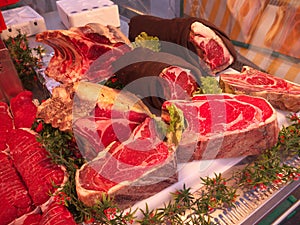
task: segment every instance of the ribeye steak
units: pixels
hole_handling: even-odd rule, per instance
[[[264,98],[270,102],[274,107],[282,110],[286,110],[296,112],[300,111],[300,85],[278,77],[260,71],[249,67],[244,67],[241,73],[237,73],[223,74],[220,75],[220,85],[224,91],[224,92],[228,93],[241,94],[246,94],[254,96],[259,96]]]
[[[204,159],[223,158],[236,157],[246,155],[253,155],[258,154],[276,143],[279,130],[278,128],[276,112],[270,104],[263,98],[241,95],[237,96],[228,94],[221,94],[219,95],[200,95],[193,97],[192,101],[168,101],[164,103],[162,117],[165,121],[169,121],[168,107],[174,105],[178,108],[183,111],[187,126],[182,134],[182,138],[179,144],[178,155],[179,160],[186,161]]]
[[[76,173],[76,189],[80,200],[90,206],[102,199],[102,194],[112,195],[120,207],[127,207],[135,202],[148,197],[158,192],[177,181],[176,166],[174,160],[173,149],[160,139],[155,128],[155,124],[153,119],[147,118],[143,123],[134,129],[133,133],[129,139],[122,143],[118,142],[114,142],[110,145],[93,160],[83,165]]]

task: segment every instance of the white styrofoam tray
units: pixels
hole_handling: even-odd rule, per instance
[[[120,27],[120,22],[119,11],[118,6],[109,0],[95,0],[85,1],[75,0],[71,1],[67,0],[61,0],[56,2],[58,12],[62,22],[67,28],[74,27],[84,26],[88,23],[99,23],[105,25],[112,25],[116,27]]]
[[[18,33],[18,29],[22,33],[28,35],[26,36],[31,36],[44,31],[46,30],[46,26],[44,18],[29,6],[21,6],[23,7],[19,7],[2,11],[2,14],[7,27],[7,29],[2,31],[1,36],[2,39],[6,39],[11,36],[12,37],[16,36]]]

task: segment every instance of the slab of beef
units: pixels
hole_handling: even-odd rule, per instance
[[[45,211],[43,212],[42,217],[39,223],[39,225],[75,225],[77,224],[74,219],[72,215],[65,206],[56,202],[51,202],[47,207]]]
[[[270,102],[274,107],[282,110],[286,110],[296,112],[300,111],[300,85],[272,75],[260,71],[249,67],[244,67],[241,73],[233,74],[220,74],[220,85],[224,92],[228,93],[241,94],[245,94],[255,96],[259,96],[264,98]]]
[[[9,134],[9,133],[13,128],[13,120],[9,111],[9,109],[8,105],[4,102],[0,102],[0,122],[1,120],[0,127],[0,151],[4,150],[7,148],[6,141],[7,143],[7,138]]]
[[[32,213],[34,214],[27,215],[22,224],[23,225],[40,225],[40,222],[42,218],[42,214],[38,213]]]
[[[121,118],[113,118],[115,119],[104,117],[90,116],[88,117],[84,117],[77,119],[73,126],[73,131],[75,135],[77,144],[81,152],[85,159],[89,160],[93,159],[111,143],[115,141],[121,142],[127,140],[131,134],[133,129],[141,123],[137,122],[129,121],[127,119]]]
[[[160,114],[161,105],[165,99],[187,99],[191,97],[192,93],[198,89],[200,82],[200,78],[202,75],[201,70],[190,64],[181,58],[172,55],[167,53],[159,52],[154,52],[145,48],[137,48],[118,59],[113,65],[117,71],[115,74],[119,81],[123,84],[125,89],[139,96],[154,114]]]
[[[178,147],[178,155],[179,161],[185,161],[204,159],[224,158],[237,157],[247,155],[256,155],[273,146],[277,141],[279,129],[278,128],[276,112],[270,104],[264,98],[241,95],[219,94],[221,95],[200,95],[193,97],[192,101],[166,101],[163,106],[163,112],[162,116],[166,122],[169,118],[168,111],[170,106],[174,105],[178,108],[183,111],[187,126],[183,132],[181,140]]]
[[[93,76],[101,76],[103,79],[110,75],[105,73],[112,61],[124,54],[125,52],[131,49],[124,43],[128,43],[127,38],[115,29],[111,29],[100,24],[89,24],[84,27],[74,28],[67,30],[48,30],[36,35],[36,41],[45,43],[54,49],[54,55],[51,59],[45,71],[46,75],[62,83],[72,83],[83,79],[84,74],[87,72],[91,64],[100,56],[106,54],[105,60],[102,60],[101,69],[99,68],[98,74],[93,74]],[[89,77],[91,81],[96,77]]]
[[[144,123],[138,126],[133,132],[132,136],[126,141],[122,143],[118,142],[114,142],[110,145],[92,161],[83,165],[76,173],[76,188],[79,199],[85,204],[90,206],[101,200],[103,194],[113,196],[118,205],[123,209],[142,199],[149,197],[167,187],[177,181],[176,165],[174,159],[174,150],[161,140],[157,133],[153,119],[147,118]]]
[[[232,64],[236,55],[234,47],[227,35],[214,25],[204,19],[191,17],[169,19],[165,19],[148,15],[141,15],[131,18],[129,25],[129,39],[133,42],[138,35],[142,32],[145,32],[149,35],[158,37],[160,41],[166,42],[166,43],[162,43],[162,51],[167,51],[182,57],[196,66],[208,67],[209,70],[214,74],[217,72],[221,71]],[[170,42],[186,48],[190,51],[183,51],[175,46],[166,50],[165,45],[168,46],[167,42]]]
[[[10,100],[10,107],[14,120],[14,124],[15,128],[31,128],[32,125],[36,117],[37,110],[37,106],[33,103],[33,96],[32,92],[28,91],[24,91],[20,93],[15,97]]]
[[[32,210],[32,201],[26,188],[13,165],[12,161],[7,154],[0,152],[0,178],[1,182],[0,189],[0,199],[1,203],[0,218],[0,225],[6,225],[15,219]]]
[[[53,185],[54,184],[58,186],[62,184],[64,180],[64,171],[59,167],[51,162],[47,152],[36,139],[35,135],[27,131],[20,129],[16,129],[12,131],[8,140],[8,145],[10,149],[10,153],[12,157],[14,165],[25,183],[31,198],[32,198],[34,204],[38,206],[46,202],[50,198],[49,193],[53,193],[55,189]]]

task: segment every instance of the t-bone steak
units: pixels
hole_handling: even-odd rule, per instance
[[[9,149],[13,160],[14,165],[21,176],[28,189],[30,196],[32,199],[34,204],[38,206],[46,202],[50,198],[49,194],[54,193],[55,189],[53,184],[58,186],[63,183],[65,174],[62,168],[52,163],[50,158],[48,157],[48,153],[36,139],[35,135],[27,131],[20,129],[16,129],[11,132],[8,142]]]
[[[260,71],[249,67],[244,67],[241,73],[220,74],[220,85],[225,93],[244,94],[262,97],[269,101],[274,107],[282,110],[286,110],[294,112],[300,111],[300,85],[272,75]]]
[[[270,104],[263,98],[244,95],[236,95],[225,94],[215,95],[200,95],[193,97],[192,101],[177,100],[173,101],[166,101],[163,106],[162,118],[166,121],[170,120],[168,110],[170,106],[175,106],[183,111],[187,126],[183,132],[181,140],[178,147],[178,157],[180,161],[186,161],[203,159],[226,158],[259,154],[268,148],[272,147],[277,141],[279,129],[278,128],[276,112]]]
[[[83,165],[76,173],[76,188],[79,199],[86,205],[91,206],[101,199],[103,194],[113,196],[118,205],[123,208],[127,207],[140,200],[149,197],[167,187],[177,181],[176,166],[174,159],[174,150],[161,140],[157,133],[155,126],[154,119],[147,118],[142,124],[135,128],[131,137],[126,142],[114,142],[110,145],[93,160]]]

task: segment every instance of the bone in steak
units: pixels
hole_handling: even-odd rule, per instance
[[[28,91],[24,91],[20,93],[15,97],[10,100],[10,107],[14,120],[14,124],[15,128],[31,128],[32,125],[36,117],[37,110],[37,106],[33,103],[33,96],[32,92]]]
[[[103,31],[100,25],[94,24],[92,25],[86,25],[86,27],[74,28],[67,30],[48,30],[36,35],[36,41],[45,43],[54,49],[54,55],[51,59],[45,71],[46,75],[62,83],[72,83],[81,80],[86,72],[87,72],[90,66],[97,58],[106,53],[110,55],[108,57],[101,61],[101,68],[99,73],[93,75],[102,76],[106,69],[110,66],[110,63],[131,49],[124,43],[127,42],[124,35],[115,37],[114,33],[110,33],[110,30]],[[111,34],[110,37],[103,36],[106,35]],[[101,33],[96,33],[101,31]]]
[[[88,160],[90,160],[96,157],[100,151],[104,150],[109,144],[115,141],[124,141],[128,139],[133,129],[141,123],[136,122],[132,122],[127,120],[123,118],[115,118],[113,119],[105,117],[91,117],[84,117],[77,119],[73,126],[73,132],[76,138],[77,144],[83,156]]]
[[[264,98],[270,102],[274,107],[282,110],[286,110],[296,112],[300,111],[300,85],[272,75],[260,71],[249,67],[244,67],[241,73],[233,74],[220,74],[220,85],[224,91],[224,92],[238,94],[245,94],[255,96],[259,96]]]
[[[131,18],[129,25],[129,38],[131,41],[135,41],[135,39],[141,32],[145,32],[149,35],[158,37],[158,38],[162,43],[161,51],[171,53],[179,56],[196,66],[204,68],[207,68],[209,73],[214,74],[219,71],[221,71],[230,65],[236,57],[236,52],[234,47],[227,35],[213,24],[203,19],[194,17],[190,17],[167,19],[157,17],[149,15],[139,15]],[[183,46],[188,50],[184,52]],[[171,48],[170,47],[170,43],[174,43]]]
[[[204,159],[225,158],[259,154],[266,149],[273,146],[277,141],[278,132],[279,132],[276,113],[272,106],[263,98],[240,95],[237,96],[228,94],[220,95],[201,95],[193,97],[192,101],[181,101],[177,100],[171,101],[166,101],[163,106],[163,112],[162,117],[165,121],[169,121],[168,108],[171,104],[182,110],[187,123],[187,128],[183,131],[181,140],[178,147],[178,157],[180,161],[186,161]]]
[[[21,176],[28,189],[30,196],[32,199],[34,204],[38,206],[46,202],[50,198],[49,193],[53,193],[55,190],[53,184],[57,185],[61,185],[64,180],[64,171],[58,166],[52,163],[49,157],[47,152],[37,140],[35,135],[27,131],[20,129],[16,129],[11,132],[8,140],[8,144],[13,161],[14,165]]]
[[[8,105],[4,102],[0,102],[0,122],[1,120],[0,127],[0,151],[5,150],[7,147],[6,143],[7,141],[8,136],[10,132],[13,128],[13,120],[9,111],[9,109]]]
[[[102,199],[102,195],[106,194],[114,197],[115,201],[123,208],[127,207],[135,202],[148,197],[158,192],[177,181],[176,166],[174,162],[174,152],[170,147],[157,136],[153,119],[148,118],[134,130],[132,136],[126,141],[122,143],[118,142],[114,142],[105,149],[105,152],[101,152],[94,160],[83,165],[76,173],[76,188],[79,199],[85,204],[90,206]]]
[[[0,178],[1,182],[0,189],[0,199],[1,203],[0,218],[0,225],[6,225],[18,217],[19,217],[28,212],[32,209],[32,202],[27,190],[14,167],[12,162],[8,155],[4,153],[0,152]]]

